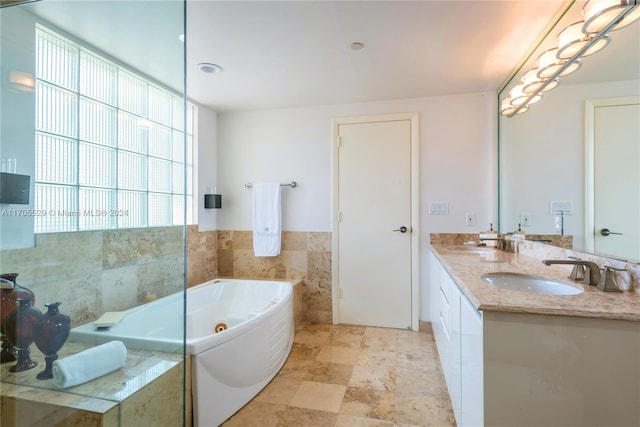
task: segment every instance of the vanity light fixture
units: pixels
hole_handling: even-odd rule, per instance
[[[609,31],[614,31],[623,28],[640,18],[640,8],[636,8],[629,13],[625,14],[620,20],[619,15],[624,9],[638,5],[638,0],[588,0],[583,8],[583,16],[585,21],[582,30],[585,34],[593,34],[599,32],[615,21],[615,25]]]
[[[571,58],[590,42],[591,36],[582,32],[584,21],[580,21],[566,27],[558,36],[558,48],[557,55],[558,59],[566,60]],[[593,43],[589,44],[589,47],[583,52],[581,56],[584,57],[591,55],[601,50],[608,45],[611,39],[609,35],[605,35]]]
[[[582,61],[578,58],[565,67],[566,60],[558,59],[557,53],[559,48],[553,48],[542,53],[538,58],[536,63],[538,67],[537,76],[542,79],[547,79],[557,73],[556,77],[564,77],[578,70],[582,65]],[[562,72],[558,72],[561,68]]]
[[[556,87],[559,83],[559,78],[556,78],[542,87],[546,80],[546,79],[538,77],[538,69],[532,69],[525,73],[521,79],[523,86],[522,90],[525,94],[529,94],[534,93],[538,91],[545,92],[551,90]]]
[[[529,70],[521,79],[523,83],[511,89],[508,97],[502,100],[500,106],[500,113],[505,116],[512,117],[528,110],[529,105],[541,100],[543,92],[549,91],[559,84],[559,78],[575,72],[582,64],[580,58],[593,54],[601,50],[609,43],[611,38],[608,32],[625,27],[640,18],[640,0],[588,0],[583,9],[585,20],[569,25],[560,32],[558,38],[558,47],[543,52],[537,59],[537,69]]]
[[[524,84],[513,87],[509,93],[510,102],[512,106],[519,106],[525,104],[525,103],[529,105],[537,102],[542,99],[542,93],[536,93],[532,96],[524,91]]]
[[[528,106],[520,106],[520,108],[514,107],[511,103],[511,98],[506,98],[501,101],[500,112],[502,115],[509,116],[513,114],[522,114],[528,111]]]

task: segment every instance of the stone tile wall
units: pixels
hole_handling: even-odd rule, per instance
[[[94,320],[105,312],[125,310],[144,302],[182,290],[184,281],[183,227],[160,227],[153,228],[37,234],[35,247],[31,248],[0,251],[0,265],[2,273],[17,272],[19,284],[32,290],[36,296],[36,306],[44,312],[44,303],[62,301],[61,310],[70,316],[74,326]],[[331,295],[331,232],[283,232],[282,253],[276,257],[254,257],[251,231],[198,231],[197,226],[188,226],[187,231],[187,285],[191,286],[219,277],[301,280],[303,321],[311,323],[332,323]]]
[[[254,257],[252,231],[223,230],[218,232],[217,257],[217,269],[218,277],[226,277],[260,279],[284,279],[291,280],[298,279],[302,281],[303,321],[311,323],[332,323],[331,290],[331,232],[283,232],[281,253],[275,257]]]
[[[37,234],[35,247],[0,251],[0,266],[2,273],[20,273],[16,282],[34,291],[36,298],[36,307],[44,311],[44,303],[62,301],[60,309],[71,317],[73,326],[94,320],[105,312],[125,310],[149,300],[183,290],[184,272],[183,227],[159,227],[150,228]]]
[[[189,225],[187,228],[187,286],[190,287],[213,279],[218,276],[217,250],[218,230],[200,232],[197,225]]]

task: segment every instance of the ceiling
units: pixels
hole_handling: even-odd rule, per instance
[[[187,58],[187,93],[191,99],[219,112],[327,104],[362,102],[490,91],[497,91],[517,67],[566,2],[566,0],[440,1],[241,1],[187,0],[186,40]],[[175,1],[90,1],[74,2],[45,0],[24,6],[66,32],[173,88],[182,88],[182,44],[177,38],[183,30],[181,2]],[[221,65],[225,72],[205,75],[196,68],[201,61]],[[358,51],[349,49],[352,42],[363,42],[364,48]]]
[[[220,112],[229,111],[398,99],[489,91],[496,91],[515,68],[562,6],[562,1],[283,1],[189,1],[187,11],[187,80],[189,97]],[[212,62],[223,67],[224,73],[206,74],[198,71],[196,65],[201,62]],[[352,42],[363,42],[364,48],[356,51],[349,49]]]

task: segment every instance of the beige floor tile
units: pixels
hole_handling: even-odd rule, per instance
[[[279,404],[288,404],[299,386],[302,382],[302,379],[290,379],[286,377],[281,377],[277,376],[253,399],[256,401]]]
[[[235,414],[222,424],[223,427],[277,427],[280,419],[279,414],[284,412],[287,408],[286,405],[280,404],[272,404],[264,402],[251,401]]]
[[[341,405],[347,386],[341,385],[320,383],[308,381],[304,381],[298,388],[289,404],[291,406],[303,408],[338,413]]]
[[[304,376],[304,380],[309,381],[332,384],[347,385],[351,377],[352,377],[353,365],[347,364],[342,364],[320,361],[316,361],[306,369],[306,375]]]
[[[440,370],[439,359],[432,354],[413,351],[414,352],[398,352],[397,363],[398,369],[407,369],[417,371],[429,371]]]
[[[443,427],[456,425],[454,415],[452,411],[448,396],[420,396],[402,397],[400,396],[396,398],[396,402],[394,418],[396,422],[401,423],[415,424],[423,426],[434,426]]]
[[[320,330],[314,329],[310,330],[302,329],[297,331],[295,335],[294,342],[300,343],[311,344],[315,344],[320,345],[327,344],[332,333],[331,331]]]
[[[418,371],[411,369],[404,369],[398,368],[396,371],[396,396],[438,396],[447,394],[447,390],[443,375],[438,371]]]
[[[398,329],[387,328],[375,327],[366,327],[364,335],[366,337],[380,337],[392,339],[396,339],[398,335]]]
[[[288,359],[302,359],[315,360],[317,356],[320,351],[321,347],[320,345],[310,344],[304,343],[294,342]]]
[[[339,414],[335,427],[393,427],[394,423],[390,421],[354,416],[353,415]]]
[[[433,338],[433,335],[422,332],[406,331],[398,331],[397,346],[398,351],[421,351],[427,353],[432,353],[436,351],[435,342]]]
[[[288,379],[300,382],[304,380],[308,368],[312,366],[316,361],[312,359],[298,359],[289,357],[281,369],[276,376],[278,378]]]
[[[395,367],[380,367],[354,366],[352,375],[349,381],[348,385],[353,387],[366,388],[385,391],[395,391]]]
[[[340,411],[341,414],[353,415],[362,417],[393,421],[395,396],[393,392],[354,387],[349,386],[346,390]]]
[[[358,353],[358,349],[347,347],[341,347],[329,345],[324,345],[326,346],[322,346],[316,358],[317,361],[322,361],[336,363],[350,364],[354,365],[357,358]]]
[[[363,349],[367,349],[379,351],[397,351],[397,338],[389,336],[369,336],[365,335],[362,340],[361,347]]]
[[[357,335],[364,335],[365,331],[367,327],[365,326],[355,325],[341,324],[339,325],[334,325],[332,331],[332,332],[347,333]]]
[[[337,346],[346,347],[359,348],[362,341],[365,328],[363,327],[341,327],[332,331],[331,335],[327,344]]]
[[[278,413],[278,427],[309,427],[313,426],[322,427],[333,427],[336,423],[339,415],[336,413],[289,406],[285,411]]]
[[[364,427],[389,426],[406,427],[455,425],[450,402],[432,334],[401,330],[344,325],[305,325],[297,331],[292,351],[284,366],[268,386],[252,401],[226,422],[225,426],[244,426]]]
[[[360,349],[357,359],[355,364],[359,366],[378,367],[382,366],[385,367],[391,367],[396,368],[396,363],[397,353],[393,351],[380,350],[364,349]]]

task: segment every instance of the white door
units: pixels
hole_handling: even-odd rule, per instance
[[[626,259],[640,260],[640,104],[624,105],[596,106],[594,114],[594,237],[595,243],[594,252]]]
[[[339,323],[399,328],[412,328],[412,320],[412,136],[413,124],[411,119],[370,121],[337,124],[339,143],[336,162],[337,175],[336,218],[334,244],[336,265],[334,269],[334,292],[337,287],[337,315]]]

